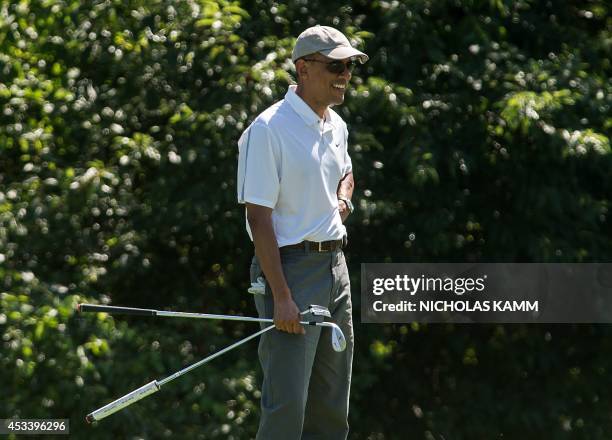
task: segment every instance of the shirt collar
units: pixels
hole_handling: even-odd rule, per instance
[[[320,126],[320,118],[301,97],[296,94],[297,85],[290,85],[288,90],[285,96],[285,100],[289,103],[294,110],[303,120],[308,126],[313,126],[318,129]],[[336,125],[332,122],[331,113],[328,108],[324,113],[325,119],[325,132],[328,129],[333,129]]]

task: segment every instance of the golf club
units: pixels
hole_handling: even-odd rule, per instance
[[[162,386],[177,378],[202,365],[243,344],[274,328],[274,326],[269,326],[261,330],[244,338],[229,346],[161,380],[160,381],[154,380],[139,388],[94,411],[86,416],[86,421],[90,423],[101,420],[122,409],[160,390]]]
[[[101,420],[126,407],[160,390],[162,386],[198,367],[247,342],[274,328],[273,324],[262,329],[175,373],[159,381],[154,380],[94,411],[86,416],[86,421],[90,423]],[[255,322],[273,323],[273,319],[267,319],[226,315],[203,314],[193,313],[162,311],[151,309],[145,309],[87,304],[77,304],[77,312],[102,312],[118,314],[126,314],[150,316],[229,320]],[[338,352],[346,350],[346,340],[342,331],[335,323],[322,321],[326,317],[331,317],[329,310],[323,306],[312,305],[299,314],[303,315],[310,314],[318,321],[301,321],[301,325],[312,325],[332,328],[332,334],[331,342],[334,350]]]
[[[184,312],[166,311],[126,307],[86,304],[77,304],[77,312],[105,312],[111,314],[124,314],[150,316],[182,318],[222,320],[229,320],[247,322],[274,323],[274,319],[249,317],[230,315],[208,314]],[[327,327],[332,330],[331,340],[333,349],[338,352],[346,350],[346,339],[341,329],[335,323],[323,321],[322,319],[331,315],[328,309],[319,305],[310,305],[307,309],[300,313],[302,315],[310,314],[314,317],[314,321],[301,321],[300,324]]]

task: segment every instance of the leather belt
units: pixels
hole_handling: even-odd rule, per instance
[[[284,246],[279,249],[299,249],[303,250],[307,252],[329,252],[337,250],[343,248],[343,240],[329,240],[331,241],[316,242],[304,241],[296,244]]]

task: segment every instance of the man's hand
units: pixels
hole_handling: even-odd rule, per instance
[[[300,312],[292,297],[283,272],[279,250],[271,219],[272,209],[247,202],[247,217],[253,236],[256,254],[271,290],[274,301],[274,324],[279,330],[296,334],[304,334],[305,330],[299,322]]]
[[[344,223],[347,217],[349,216],[350,212],[347,205],[345,201],[341,200],[339,200],[338,207],[339,207],[339,211],[341,218],[342,222]]]
[[[276,298],[274,301],[274,323],[277,329],[286,332],[296,334],[305,334],[305,329],[300,323],[300,312],[297,306],[293,300],[290,293],[286,298],[277,300]]]

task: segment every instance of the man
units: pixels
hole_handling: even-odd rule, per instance
[[[304,31],[297,39],[292,55],[298,79],[298,86],[290,86],[285,98],[261,113],[245,131],[239,140],[238,201],[246,204],[247,229],[256,249],[251,268],[251,282],[264,273],[266,282],[265,294],[254,296],[260,317],[273,318],[278,331],[266,332],[260,340],[259,355],[264,374],[261,407],[262,411],[257,440],[346,439],[348,432],[348,405],[354,341],[352,325],[349,277],[342,249],[346,239],[346,229],[343,223],[352,210],[353,174],[347,147],[348,133],[345,122],[329,107],[342,103],[355,60],[366,63],[368,56],[353,48],[347,38],[336,29],[325,26],[314,26]],[[333,319],[341,328],[347,338],[347,350],[341,353],[333,351],[327,334],[320,341],[321,327],[301,327],[299,313],[312,303],[329,307]]]

